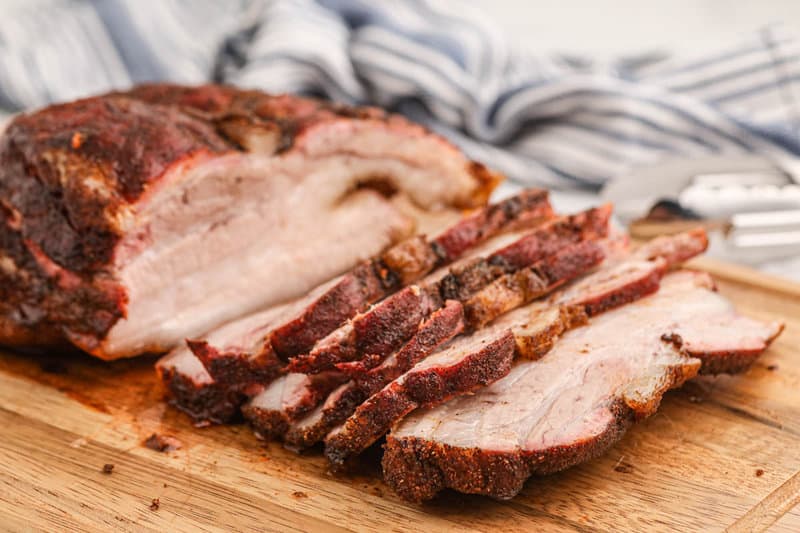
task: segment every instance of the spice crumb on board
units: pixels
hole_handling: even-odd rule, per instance
[[[762,469],[757,469],[755,472],[756,477],[761,477],[766,472]]]
[[[114,468],[114,464],[109,463],[105,463],[102,468],[102,472],[105,474],[111,474]]]
[[[144,441],[144,445],[148,448],[160,452],[165,452],[177,450],[182,447],[182,443],[177,438],[167,435],[162,435],[154,433]]]
[[[771,364],[767,366],[766,369],[770,371],[775,371],[779,368],[777,364]]]
[[[160,502],[159,498],[153,498],[149,507],[151,511],[157,511],[160,507]]]
[[[292,496],[298,499],[306,498],[308,497],[307,493],[300,491],[296,491],[292,493]]]
[[[632,464],[620,461],[614,468],[616,472],[628,474],[634,472],[634,467]]]

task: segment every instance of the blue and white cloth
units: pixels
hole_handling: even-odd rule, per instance
[[[484,14],[463,3],[438,0],[371,1],[356,0],[4,0],[0,22],[0,115],[153,80],[195,84],[213,80],[272,91],[311,94],[353,103],[371,103],[399,111],[450,137],[472,156],[508,174],[519,183],[562,188],[594,188],[631,166],[651,163],[664,156],[700,156],[712,154],[757,152],[774,158],[800,153],[800,43],[777,28],[768,27],[736,46],[689,60],[642,61],[628,60],[594,69],[574,60],[539,55],[515,46]]]

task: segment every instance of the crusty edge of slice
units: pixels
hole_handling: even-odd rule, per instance
[[[440,366],[431,366],[417,370],[413,369],[388,385],[362,403],[340,429],[326,439],[325,454],[332,465],[343,465],[353,456],[358,454],[386,433],[396,421],[418,407],[437,405],[455,396],[464,394],[490,384],[504,376],[510,371],[514,355],[515,343],[513,334],[509,329],[498,333],[497,338],[481,346],[478,350],[465,355],[453,364],[444,363]]]
[[[321,405],[311,416],[318,418],[312,425],[289,425],[283,439],[290,447],[298,449],[306,448],[320,441],[333,429],[347,419],[364,400],[390,382],[412,368],[418,362],[464,330],[463,306],[457,301],[448,300],[443,307],[432,314],[420,327],[417,333],[399,350],[393,356],[395,361],[391,364],[383,364],[369,370],[358,380],[351,381],[331,393],[336,395],[331,405]]]
[[[613,421],[599,434],[567,446],[554,447],[531,454],[522,450],[504,452],[473,448],[461,448],[413,437],[396,438],[390,433],[387,437],[382,463],[384,480],[402,499],[418,503],[432,498],[445,488],[452,488],[460,492],[486,495],[499,499],[510,499],[520,491],[528,478],[535,474],[545,474],[559,471],[599,456],[621,439],[629,426],[640,416],[621,396],[612,405]],[[656,407],[665,391],[680,386],[685,380],[696,375],[699,365],[697,361],[687,357],[684,363],[671,367],[662,387],[651,400]]]
[[[661,341],[673,345],[682,358],[681,363],[670,366],[660,386],[651,390],[649,396],[641,397],[638,391],[629,395],[622,391],[611,404],[614,418],[600,434],[574,443],[568,446],[559,446],[531,453],[521,450],[510,452],[455,447],[414,437],[396,438],[388,434],[383,459],[384,480],[403,498],[417,503],[431,498],[444,488],[453,488],[461,492],[486,495],[500,499],[508,499],[516,495],[530,476],[548,474],[568,468],[601,455],[618,441],[632,423],[652,415],[658,407],[665,391],[679,386],[699,373],[709,374],[736,373],[747,368],[757,356],[761,354],[782,331],[782,324],[775,324],[772,335],[765,341],[761,349],[708,354],[700,353],[686,353],[678,336],[664,335]]]

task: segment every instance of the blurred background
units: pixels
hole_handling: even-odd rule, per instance
[[[558,1],[490,0],[476,0],[476,4],[492,15],[515,39],[536,50],[554,53],[566,51],[589,55],[601,60],[612,60],[618,57],[648,49],[683,55],[689,55],[718,48],[741,40],[743,36],[774,23],[783,23],[793,30],[800,30],[800,2],[793,0],[764,0],[732,2],[728,0],[667,0],[646,2],[634,0],[562,0]]]
[[[726,0],[672,0],[668,2],[562,0],[555,2],[501,0],[316,0],[0,0],[0,121],[27,109],[145,82],[165,80],[181,83],[225,82],[277,92],[294,92],[354,103],[379,105],[407,115],[450,138],[470,155],[506,173],[511,178],[498,195],[529,185],[551,187],[558,208],[569,211],[607,200],[615,202],[619,221],[641,238],[702,224],[715,232],[710,254],[800,280],[800,42],[800,2],[793,0],[734,2]]]

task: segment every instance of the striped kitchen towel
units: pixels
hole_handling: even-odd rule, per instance
[[[166,80],[183,83],[219,81],[278,92],[292,92],[323,96],[346,102],[375,104],[399,111],[450,137],[473,157],[482,160],[524,184],[593,188],[632,166],[651,163],[661,157],[755,152],[774,157],[800,154],[800,42],[775,27],[763,29],[737,45],[688,60],[643,61],[629,60],[593,69],[578,61],[546,56],[515,46],[491,20],[465,3],[440,0],[373,1],[369,0],[93,0],[4,0],[0,24],[0,111],[6,114],[145,81]]]

